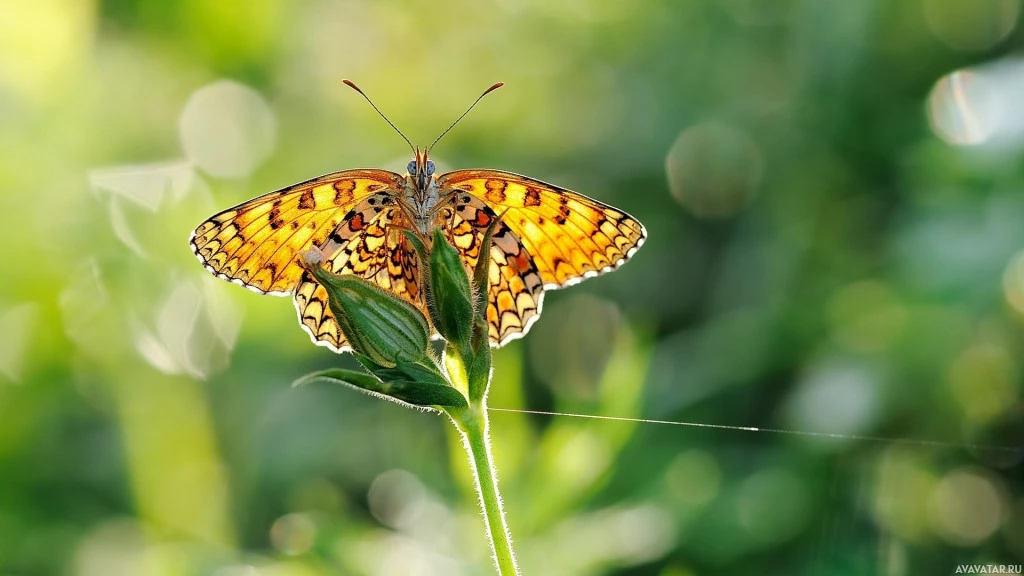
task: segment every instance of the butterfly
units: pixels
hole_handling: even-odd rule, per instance
[[[297,259],[300,252],[315,246],[325,255],[324,267],[335,274],[354,274],[396,294],[425,310],[423,283],[424,264],[403,231],[412,231],[428,245],[436,228],[442,231],[470,271],[476,265],[485,231],[497,220],[492,233],[486,314],[491,345],[497,347],[525,334],[541,313],[544,291],[563,287],[617,268],[637,251],[647,236],[640,222],[624,212],[583,195],[518,174],[496,170],[472,169],[436,174],[434,162],[428,158],[430,149],[487,94],[503,84],[492,85],[424,151],[417,149],[357,86],[345,79],[406,141],[415,154],[404,175],[381,169],[355,169],[332,173],[271,192],[223,211],[207,219],[191,233],[190,247],[204,267],[216,276],[263,294],[292,296],[301,324],[315,343],[337,352],[352,351],[327,303],[327,293]]]

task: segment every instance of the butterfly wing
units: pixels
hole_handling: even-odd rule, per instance
[[[352,208],[368,197],[380,193],[398,193],[404,177],[386,170],[366,169],[343,171],[323,176],[261,196],[215,215],[196,228],[190,239],[192,250],[207,270],[220,277],[264,294],[287,295],[295,288],[303,271],[296,260],[296,253],[313,245],[320,245],[346,220],[352,216]]]
[[[459,170],[442,175],[438,179],[442,194],[461,191],[484,202],[498,213],[505,212],[502,222],[513,232],[532,259],[542,279],[544,288],[559,288],[617,268],[632,256],[645,240],[646,231],[639,221],[624,212],[577,193],[517,174],[494,170]]]
[[[325,257],[324,267],[335,274],[354,274],[415,304],[426,312],[419,283],[419,261],[414,249],[400,230],[406,227],[404,215],[396,205],[394,197],[389,192],[369,196],[357,204],[346,219],[319,246]],[[303,270],[294,293],[294,300],[300,323],[315,343],[339,352],[351,350],[329,306],[326,291],[307,271]]]
[[[488,304],[486,312],[489,328],[489,339],[493,346],[498,347],[525,334],[540,314],[543,301],[543,282],[536,264],[509,227],[501,220],[493,230],[488,275]],[[470,270],[474,268],[479,257],[483,236],[493,220],[497,217],[492,209],[480,199],[468,194],[461,194],[454,199],[453,210],[442,213],[441,218],[450,243],[460,252],[460,256]]]

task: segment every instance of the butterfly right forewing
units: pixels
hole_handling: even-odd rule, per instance
[[[470,195],[487,204],[496,212],[505,212],[504,220],[533,258],[547,288],[563,287],[616,268],[630,258],[646,239],[646,231],[639,221],[624,212],[578,193],[517,174],[495,170],[472,169],[449,172],[439,177],[438,182],[442,194],[456,192]]]

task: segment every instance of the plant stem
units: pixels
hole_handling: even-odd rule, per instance
[[[462,435],[465,447],[470,458],[476,486],[480,499],[485,521],[488,527],[494,562],[500,576],[519,576],[505,519],[497,484],[497,475],[492,460],[488,432],[488,421],[486,409],[481,402],[474,402],[469,408],[448,412],[451,418]]]

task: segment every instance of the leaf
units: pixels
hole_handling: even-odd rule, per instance
[[[372,395],[383,396],[416,406],[461,407],[469,406],[465,397],[451,386],[420,382],[398,381],[385,382],[368,374],[356,371],[336,368],[310,373],[294,382],[292,386],[299,386],[315,381],[322,380],[344,385]]]

